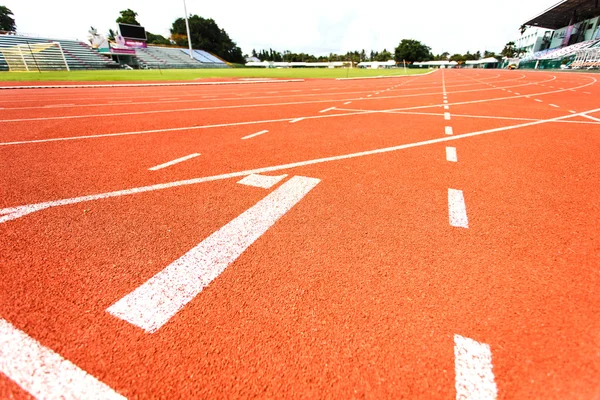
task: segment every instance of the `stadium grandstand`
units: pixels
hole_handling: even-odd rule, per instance
[[[518,68],[597,68],[600,46],[600,0],[563,0],[524,23],[525,26],[552,30],[551,34],[544,30],[543,46],[541,50],[527,53],[520,58]]]
[[[146,34],[142,27],[138,27],[142,30],[138,37],[132,38],[119,35],[115,43],[111,43],[94,31],[90,31],[92,45],[74,40],[54,39],[20,35],[13,32],[5,32],[0,35],[0,71],[13,71],[28,72],[112,69],[117,68],[167,69],[210,68],[226,68],[231,67],[224,60],[203,50],[192,50],[192,57],[187,49],[175,47],[146,46]]]
[[[63,70],[83,70],[117,68],[118,64],[111,59],[102,55],[88,45],[82,42],[71,40],[50,39],[16,35],[12,34],[0,35],[0,71],[40,71]]]

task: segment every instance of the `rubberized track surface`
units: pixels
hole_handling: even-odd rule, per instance
[[[347,81],[326,80],[245,86],[19,90],[2,92],[0,112],[0,398],[58,395],[143,398],[487,398],[600,399],[600,166],[600,86],[595,75],[561,73],[482,70],[446,70],[423,76]]]

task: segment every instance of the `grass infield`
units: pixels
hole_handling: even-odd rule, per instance
[[[188,81],[201,79],[222,78],[334,78],[409,75],[418,74],[429,72],[427,68],[417,69],[407,69],[405,74],[404,69],[380,69],[376,70],[335,68],[336,69],[317,68],[313,69],[303,68],[267,69],[263,68],[228,68],[226,69],[183,69],[155,70],[108,70],[78,71],[32,72],[0,72],[0,81],[21,81],[25,82],[42,81],[172,81]]]

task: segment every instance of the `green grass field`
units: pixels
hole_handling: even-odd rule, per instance
[[[381,69],[377,70],[359,69],[328,69],[322,68],[314,69],[302,68],[276,69],[254,68],[229,68],[225,69],[202,69],[172,70],[113,70],[79,71],[68,72],[64,71],[48,72],[0,72],[0,81],[19,81],[28,82],[37,81],[159,81],[163,80],[188,81],[199,79],[220,78],[340,78],[351,77],[392,76],[405,75],[404,69]],[[406,69],[406,75],[427,73],[429,69]]]

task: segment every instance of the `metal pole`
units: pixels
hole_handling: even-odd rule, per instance
[[[184,7],[185,17],[186,26],[188,39],[189,49],[189,55],[192,60],[194,59],[192,51],[192,47],[190,29],[189,25],[187,9],[185,0],[183,0]]]

